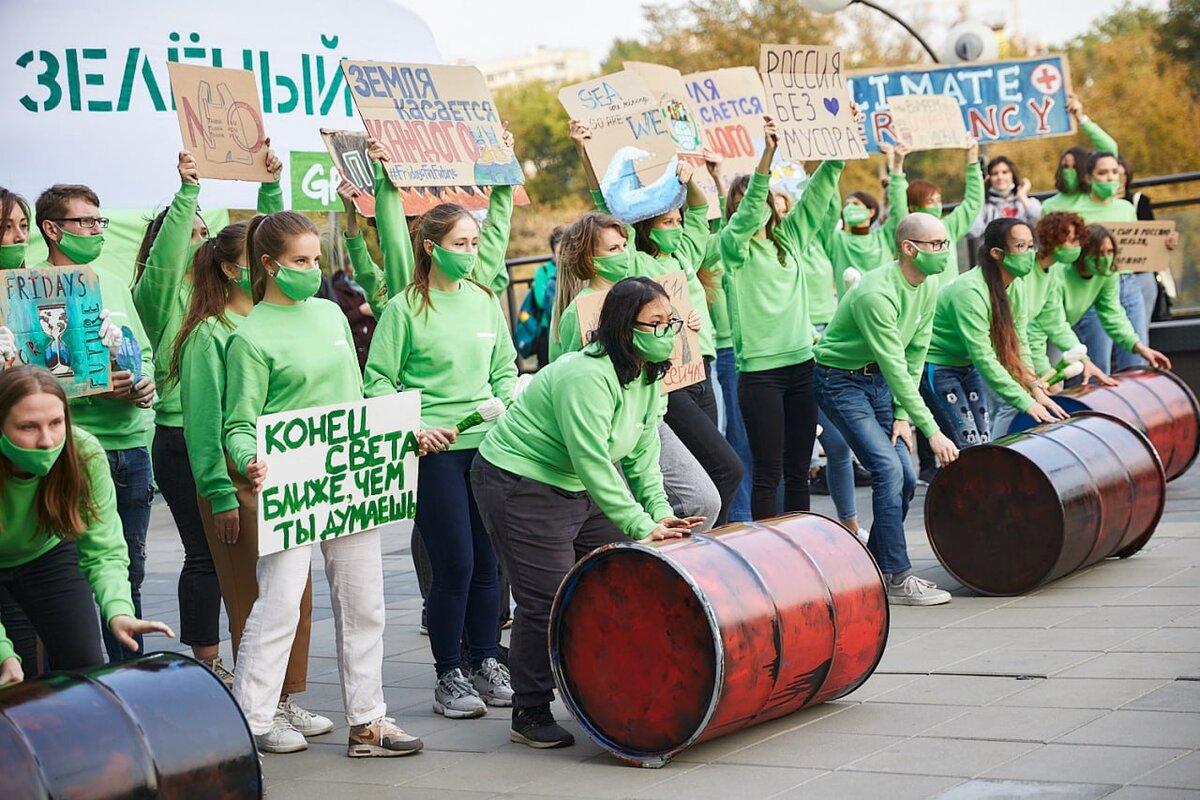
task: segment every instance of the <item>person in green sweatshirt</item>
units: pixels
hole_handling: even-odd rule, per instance
[[[581,350],[585,344],[576,302],[579,298],[607,291],[618,281],[630,275],[632,252],[627,249],[627,229],[619,220],[603,212],[589,210],[565,228],[559,244],[558,261],[559,268],[550,331],[549,354],[551,363],[566,353]]]
[[[152,473],[146,437],[151,417],[148,411],[154,400],[153,349],[136,310],[129,289],[119,275],[101,257],[108,218],[100,216],[100,201],[94,190],[82,185],[57,184],[44,191],[37,200],[35,216],[48,249],[47,261],[38,266],[91,265],[98,277],[102,301],[108,312],[106,323],[115,329],[128,328],[141,350],[141,360],[130,369],[113,368],[110,372],[111,390],[105,393],[73,398],[70,402],[74,423],[96,437],[106,452],[117,493],[117,506],[129,552],[129,576],[135,610],[141,614],[141,586],[144,578],[146,542],[153,491]],[[136,653],[107,631],[103,638],[110,662],[134,658]]]
[[[251,220],[246,236],[255,306],[227,340],[223,441],[234,467],[247,478],[255,495],[262,490],[268,467],[257,454],[256,422],[260,416],[360,400],[363,383],[347,321],[337,304],[313,296],[320,285],[320,237],[314,225],[299,213],[285,211]],[[334,600],[333,613],[338,635],[338,661],[349,728],[348,757],[400,756],[418,752],[422,742],[399,729],[387,714],[382,685],[383,634],[385,623],[380,529],[372,529],[320,543]],[[261,556],[257,561],[258,592],[239,644],[233,693],[262,752],[293,752],[307,748],[304,738],[277,709],[296,632],[302,596],[310,575],[312,546],[301,546]]]
[[[946,270],[950,244],[943,221],[931,215],[916,212],[903,218],[895,229],[900,260],[889,267],[869,272],[841,301],[833,319],[816,347],[816,396],[821,409],[842,434],[872,478],[873,521],[867,546],[886,578],[889,601],[896,604],[931,605],[949,602],[950,594],[912,573],[904,532],[904,521],[917,484],[910,457],[913,444],[911,419],[929,439],[931,447],[944,465],[958,457],[958,447],[940,431],[918,389],[932,332],[937,296],[935,284],[927,279]]]
[[[452,720],[485,716],[488,706],[511,706],[513,697],[507,669],[498,659],[499,590],[496,557],[471,492],[469,471],[480,441],[509,402],[517,376],[516,353],[503,311],[493,291],[468,277],[480,273],[481,228],[469,212],[458,204],[441,203],[420,216],[411,241],[407,225],[396,229],[386,215],[378,218],[383,254],[415,255],[413,263],[401,266],[413,282],[388,302],[372,340],[365,372],[365,392],[369,397],[390,395],[402,390],[420,390],[422,426],[452,431],[442,450],[424,457],[418,477],[416,519],[433,572],[426,603],[427,628],[435,661],[436,678],[433,709]],[[460,431],[460,423],[485,406],[493,408],[482,423]],[[461,646],[464,630],[470,652],[470,665],[462,664]]]
[[[748,437],[753,464],[751,511],[754,519],[771,518],[779,513],[777,490],[782,477],[784,484],[784,512],[807,511],[810,503],[808,466],[815,439],[817,410],[813,392],[813,331],[799,258],[814,239],[844,165],[839,161],[824,162],[813,172],[801,201],[783,218],[769,195],[771,161],[778,146],[778,128],[774,120],[766,116],[764,127],[765,147],[759,164],[752,176],[740,176],[731,185],[728,202],[729,218],[720,235],[720,246],[729,284],[729,298],[739,384],[739,402]]]
[[[1056,194],[1042,202],[1042,213],[1073,211],[1075,203],[1084,198],[1089,190],[1085,164],[1092,151],[1082,146],[1071,146],[1060,155],[1054,182]],[[1118,150],[1116,141],[1084,113],[1082,102],[1072,93],[1068,98],[1067,109],[1088,138],[1095,150],[1117,154]]]
[[[359,190],[351,183],[343,178],[337,190],[342,201],[346,227],[342,237],[356,281],[362,289],[372,315],[377,320],[381,317],[384,309],[393,295],[389,283],[397,283],[397,292],[404,288],[399,279],[389,282],[370,254],[359,223],[358,209],[354,198],[359,195]]]
[[[29,238],[29,226],[30,214],[28,204],[22,196],[0,186],[0,270],[9,269],[19,269],[23,267]],[[19,364],[17,343],[13,331],[6,326],[0,324],[0,370]]]
[[[154,352],[154,376],[159,396],[154,405],[155,427],[151,456],[155,481],[169,508],[185,552],[177,586],[181,642],[190,646],[194,656],[230,685],[232,677],[219,658],[221,593],[197,504],[197,489],[189,463],[182,421],[181,388],[178,380],[167,380],[178,334],[193,294],[191,266],[195,252],[210,233],[198,210],[199,178],[194,156],[187,150],[179,152],[177,169],[182,183],[171,204],[147,224],[135,264],[133,300]],[[259,212],[268,213],[282,209],[282,192],[278,182],[282,165],[273,151],[267,150],[267,168],[275,174],[275,181],[262,184],[259,194]]]
[[[46,649],[52,670],[78,670],[104,664],[95,608],[98,603],[106,630],[132,652],[140,650],[139,637],[152,632],[175,635],[165,623],[139,619],[130,590],[128,553],[117,508],[117,497],[104,449],[95,437],[72,424],[71,413],[61,383],[43,367],[19,366],[0,372],[0,587],[28,617]],[[24,680],[21,660],[0,624],[0,687]]]
[[[669,368],[674,336],[684,323],[673,315],[666,291],[653,280],[635,277],[618,281],[605,298],[594,342],[579,352],[567,354],[536,374],[531,383],[485,437],[472,468],[472,486],[485,524],[509,573],[517,606],[509,657],[515,699],[510,740],[537,748],[570,746],[574,737],[555,722],[550,709],[555,683],[546,646],[550,609],[559,584],[577,559],[599,546],[627,539],[650,542],[683,536],[702,522],[697,518],[676,519],[666,496],[658,463],[659,381]]]
[[[952,438],[959,450],[990,441],[991,426],[987,403],[988,389],[1038,422],[1052,422],[1067,416],[1046,394],[1046,385],[1034,374],[1024,332],[1021,282],[1035,269],[1036,246],[1031,228],[1023,221],[1012,217],[993,220],[984,230],[978,265],[946,284],[940,291],[934,317],[932,334],[921,384],[921,394],[943,433]]]

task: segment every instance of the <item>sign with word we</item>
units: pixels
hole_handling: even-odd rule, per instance
[[[167,65],[184,147],[191,151],[196,160],[199,177],[248,181],[270,181],[275,177],[266,167],[267,148],[263,117],[254,73],[250,71],[200,66],[172,62]]]
[[[1139,221],[1135,222],[1107,222],[1103,224],[1113,235],[1116,242],[1116,253],[1113,268],[1135,272],[1156,272],[1166,270],[1172,266],[1171,262],[1174,254],[1182,253],[1181,249],[1169,250],[1166,244],[1168,238],[1176,229],[1174,221]]]
[[[413,391],[341,404],[264,415],[257,420],[257,457],[268,465],[266,481],[258,501],[259,556],[365,531],[415,516],[419,443],[416,436],[420,423],[420,393]]]
[[[841,67],[842,55],[840,49],[826,46],[761,44],[760,49],[760,70],[766,92],[767,112],[775,118],[780,128],[780,149],[787,161],[864,159],[868,156],[851,113],[848,90]]]

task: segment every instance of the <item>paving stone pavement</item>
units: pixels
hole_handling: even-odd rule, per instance
[[[434,677],[428,639],[419,635],[420,599],[409,553],[408,529],[396,525],[385,533],[385,691],[391,714],[426,743],[422,754],[398,759],[350,760],[345,755],[347,732],[338,685],[328,588],[316,556],[313,640],[308,691],[296,699],[336,720],[335,732],[315,739],[304,754],[265,756],[269,798],[331,800],[393,796],[407,798],[784,798],[992,800],[1019,798],[1142,800],[1200,799],[1200,469],[1195,469],[1169,486],[1166,512],[1149,546],[1129,560],[1103,562],[1021,598],[982,598],[956,585],[935,560],[923,530],[921,488],[907,524],[910,553],[918,573],[954,591],[952,604],[930,608],[893,607],[889,643],[876,673],[852,695],[691,748],[662,770],[637,769],[620,764],[588,739],[559,702],[554,712],[578,738],[574,748],[538,752],[508,742],[509,709],[491,709],[483,720],[449,721],[431,712]],[[143,594],[146,615],[178,625],[176,580],[183,553],[166,506],[157,500],[152,517],[148,572]],[[828,497],[815,497],[814,512],[834,513]],[[859,489],[858,508],[870,512],[869,490]],[[151,648],[183,650],[157,638]]]

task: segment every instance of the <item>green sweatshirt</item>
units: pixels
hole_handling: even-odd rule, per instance
[[[338,305],[320,298],[311,298],[294,305],[280,305],[263,301],[256,304],[246,319],[229,338],[226,360],[226,390],[224,398],[224,444],[237,467],[242,473],[256,454],[256,420],[262,415],[362,400],[362,379],[348,323]]]
[[[993,391],[1018,410],[1026,411],[1036,403],[1024,388],[1002,365],[992,344],[990,331],[992,311],[989,291],[981,268],[977,266],[949,282],[940,290],[935,312],[931,339],[926,359],[927,363],[941,366],[962,367],[973,365]],[[1006,291],[1015,328],[1022,347],[1022,361],[1029,362],[1024,343],[1026,336],[1018,321],[1023,320],[1021,279],[1011,282]]]
[[[1079,321],[1089,308],[1095,307],[1101,326],[1113,341],[1125,350],[1132,352],[1140,341],[1120,302],[1118,274],[1085,278],[1080,276],[1074,265],[1056,263],[1050,268],[1056,273],[1055,294],[1047,303],[1056,302],[1060,304],[1066,321],[1070,326]],[[1044,352],[1046,336],[1041,316],[1031,326],[1030,348],[1035,352]]]
[[[1079,340],[1066,320],[1061,295],[1054,290],[1062,278],[1052,265],[1044,270],[1039,263],[1025,276],[1016,282],[1022,293],[1022,314],[1018,324],[1024,328],[1024,339],[1030,349],[1033,368],[1039,377],[1050,371],[1051,367],[1047,354],[1046,343],[1047,339],[1063,352],[1073,349],[1079,345]],[[1034,332],[1035,324],[1038,329],[1036,336]]]
[[[95,513],[87,521],[87,526],[76,540],[79,568],[90,584],[106,624],[117,615],[136,616],[130,592],[128,551],[117,509],[115,490],[104,449],[95,437],[78,427],[72,426],[72,433],[80,462],[91,490],[91,500]],[[61,538],[37,531],[37,494],[42,478],[21,479],[7,474],[0,484],[0,569],[10,569],[24,565],[45,554],[61,543]],[[0,662],[17,655],[0,622]]]
[[[745,195],[721,232],[720,245],[729,283],[731,317],[736,354],[736,367],[739,372],[762,371],[805,362],[813,356],[813,329],[810,322],[803,275],[798,262],[799,257],[814,240],[844,165],[842,161],[825,161],[815,170],[801,199],[775,229],[774,234],[784,252],[783,264],[779,258],[779,250],[770,237],[756,238],[770,218],[771,211],[768,205],[770,176],[752,173]]]
[[[1113,198],[1106,202],[1098,201],[1089,194],[1081,193],[1073,204],[1070,211],[1082,217],[1087,225],[1111,222],[1137,222],[1136,208],[1127,200],[1120,198]]]
[[[587,491],[593,501],[617,527],[634,539],[642,539],[673,512],[665,493],[659,464],[660,444],[658,434],[660,385],[647,383],[642,375],[621,387],[610,359],[590,346],[586,351],[568,354],[541,370],[509,410],[497,422],[479,447],[479,454],[497,467],[569,492]],[[620,462],[623,471],[618,472],[613,462]]]
[[[732,328],[728,305],[724,266],[720,255],[719,234],[724,220],[714,220],[710,227],[711,233],[707,243],[704,257],[699,271],[708,274],[713,287],[709,294],[708,311],[713,324],[714,347],[718,350],[733,348]],[[720,201],[723,214],[725,207],[725,197]]]
[[[592,294],[596,291],[589,286],[584,286],[564,310],[562,315],[558,322],[558,337],[551,336],[549,344],[549,358],[552,363],[565,353],[574,352],[582,349],[583,345],[576,303],[576,299]]]
[[[946,270],[940,275],[934,276],[934,280],[939,286],[955,278],[959,273],[957,244],[968,234],[971,225],[981,212],[985,196],[985,188],[982,172],[977,163],[973,162],[966,165],[964,198],[951,213],[942,218],[950,245],[950,255]],[[890,217],[895,216],[897,221],[907,214],[907,197],[908,181],[904,173],[893,173],[889,182],[889,203],[894,194],[901,205],[889,206]]]
[[[1086,117],[1080,123],[1080,127],[1088,138],[1096,152],[1110,152],[1115,156],[1119,155],[1117,142],[1097,124]],[[1042,215],[1050,213],[1074,211],[1074,204],[1086,195],[1080,192],[1063,193],[1059,192],[1042,202]],[[1084,169],[1083,165],[1076,165],[1077,170],[1082,173]]]
[[[377,397],[414,389],[421,391],[421,426],[451,428],[475,411],[479,404],[495,396],[509,404],[517,375],[516,354],[506,322],[496,297],[471,281],[460,281],[458,292],[429,290],[429,304],[422,310],[423,299],[413,286],[392,299],[387,305],[372,339],[364,377],[366,397]],[[451,450],[475,449],[494,423],[486,422],[459,435]]]
[[[827,325],[833,316],[837,303],[832,262],[825,250],[818,241],[814,240],[804,251],[800,259],[800,264],[806,291],[810,321],[814,325]]]
[[[225,397],[226,375],[226,353],[229,337],[246,318],[226,310],[227,324],[215,316],[207,318],[193,329],[184,343],[181,358],[180,376],[183,429],[190,464],[198,494],[210,502],[214,514],[238,508],[235,489],[229,476],[222,440],[222,416],[214,410],[214,401]]]
[[[879,226],[862,235],[854,234],[847,229],[838,227],[842,210],[841,200],[836,192],[832,195],[823,220],[819,228],[817,240],[831,262],[837,295],[840,299],[845,293],[843,274],[848,267],[855,267],[861,274],[893,263],[897,257],[895,230],[907,207],[906,184],[901,188],[894,180],[889,180],[887,199],[889,213],[887,219]]]
[[[911,419],[928,438],[939,430],[918,389],[930,341],[937,298],[937,287],[928,278],[917,287],[909,283],[897,262],[889,267],[866,273],[857,286],[843,297],[833,318],[816,347],[816,358],[819,364],[841,370],[858,370],[872,363],[877,364],[893,393],[896,419]]]

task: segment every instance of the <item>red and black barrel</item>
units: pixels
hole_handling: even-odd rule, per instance
[[[1107,413],[1129,422],[1148,437],[1162,460],[1167,480],[1171,481],[1186,472],[1200,452],[1200,404],[1189,386],[1173,372],[1149,367],[1132,367],[1112,374],[1118,385],[1112,387],[1094,383],[1074,387],[1054,396],[1054,400],[1068,413],[1089,410]],[[1032,427],[1038,423],[1024,413],[1015,418],[1008,432],[1015,433]]]
[[[80,672],[56,672],[0,690],[0,799],[9,800],[90,800],[163,799],[178,800],[246,800],[263,797],[263,783],[254,740],[235,701],[221,681],[197,661],[182,655],[162,653]]]
[[[659,767],[688,746],[845,695],[864,683],[879,662],[887,638],[889,615],[883,578],[866,548],[839,523],[817,514],[795,514],[753,523],[736,524],[658,547],[631,542],[602,547],[580,560],[562,582],[552,609],[550,627],[551,659],[561,697],[590,737],[621,760],[641,766]]]
[[[1127,557],[1143,547],[1155,530],[1165,505],[1165,476],[1159,456],[1149,439],[1131,424],[1110,415],[1084,411],[1061,423],[1046,424],[962,451],[957,460],[940,469],[927,491],[924,514],[927,533],[935,554],[948,573],[964,585],[983,595],[1008,596],[1022,594],[1110,556]]]

